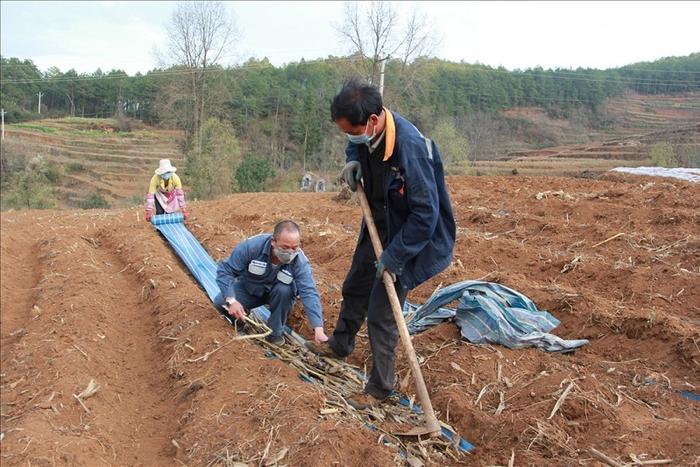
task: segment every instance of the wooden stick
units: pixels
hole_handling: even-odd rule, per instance
[[[268,330],[262,333],[250,335],[241,335],[234,337],[224,344],[209,352],[207,352],[203,355],[194,359],[188,359],[187,362],[196,362],[201,360],[206,361],[210,356],[218,351],[224,347],[235,341],[242,340],[265,337],[271,333],[271,330]]]
[[[84,355],[87,360],[90,360],[89,356],[79,347],[75,344],[74,343],[74,347],[82,354]]]
[[[571,381],[567,387],[557,401],[550,414],[548,418],[548,420],[553,418],[553,417],[560,408],[564,401],[573,387],[575,382]]]
[[[612,467],[622,467],[624,465],[610,458],[603,453],[591,447],[588,451],[592,455],[597,459],[606,464]]]
[[[77,400],[87,413],[90,413],[90,411],[86,406],[78,395],[73,394],[73,397]]]
[[[433,434],[440,434],[441,426],[435,415],[426,385],[422,374],[405,320],[402,313],[402,308],[390,272],[385,269],[383,275],[383,279],[389,300],[408,362],[416,384],[416,391],[422,406],[426,422],[426,429]],[[358,182],[357,191],[356,191],[374,250],[377,259],[381,258],[383,250],[378,232],[372,216],[369,204],[365,194],[362,182]]]
[[[621,236],[625,235],[625,233],[619,233],[611,237],[592,246],[592,248],[595,248],[612,240]]]

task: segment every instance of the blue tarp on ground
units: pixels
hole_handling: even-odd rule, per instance
[[[500,284],[480,281],[462,281],[437,290],[422,306],[407,303],[403,310],[411,334],[421,332],[452,317],[460,329],[463,339],[476,344],[500,344],[513,349],[534,346],[547,351],[568,351],[582,346],[588,343],[586,339],[574,340],[565,340],[549,333],[561,323],[548,312],[539,310],[531,300],[518,292]],[[456,300],[460,300],[456,309],[443,307]]]
[[[183,217],[181,213],[157,215],[152,217],[151,222],[164,236],[195,278],[204,289],[212,302],[219,293],[219,288],[216,282],[217,264],[210,256],[198,241],[186,227],[183,222]]]

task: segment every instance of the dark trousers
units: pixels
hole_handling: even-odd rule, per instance
[[[343,284],[342,294],[343,299],[337,324],[329,343],[334,352],[343,357],[353,352],[355,345],[355,338],[366,318],[372,354],[372,369],[364,391],[379,399],[387,397],[394,388],[395,380],[394,364],[396,347],[399,335],[383,281],[376,278],[375,256],[369,236],[365,235],[362,241],[356,248],[350,269]],[[402,307],[408,291],[398,281],[394,284]]]
[[[269,304],[270,314],[267,323],[272,331],[272,336],[280,336],[283,334],[285,325],[296,299],[292,285],[287,285],[277,281],[268,293],[261,297],[254,296],[247,292],[240,279],[235,282],[235,288],[236,300],[239,301],[245,310],[249,311],[260,306]],[[223,306],[225,304],[225,297],[220,293],[215,299],[215,305],[222,313],[229,314]]]

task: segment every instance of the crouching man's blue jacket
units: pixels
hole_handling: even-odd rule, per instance
[[[312,275],[312,269],[303,251],[299,250],[297,255],[291,263],[282,265],[274,265],[271,260],[271,234],[261,234],[249,238],[236,246],[232,252],[229,258],[219,263],[217,271],[217,282],[223,296],[235,298],[235,284],[239,280],[249,294],[258,297],[264,297],[268,295],[277,282],[292,286],[295,296],[300,296],[310,324],[314,328],[323,326],[323,316],[319,293]]]
[[[403,285],[411,290],[445,269],[452,262],[456,231],[456,227],[449,197],[444,180],[444,169],[437,146],[429,139],[423,136],[417,128],[407,120],[385,108],[386,115],[385,134],[386,139],[382,165],[384,169],[383,181],[384,207],[388,241],[381,259],[388,269],[399,276]],[[361,163],[363,175],[370,173],[368,157],[382,157],[382,153],[369,156],[365,146],[349,143],[346,149],[346,162],[355,160]],[[371,177],[364,177],[363,182],[366,195],[372,194]],[[366,227],[363,221],[359,241],[366,235]]]

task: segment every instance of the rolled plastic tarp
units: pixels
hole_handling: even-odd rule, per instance
[[[180,211],[176,213],[171,213],[156,215],[152,216],[151,221],[152,225],[172,224],[183,223],[184,219],[183,215]]]

